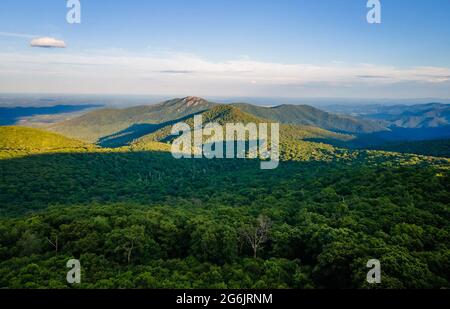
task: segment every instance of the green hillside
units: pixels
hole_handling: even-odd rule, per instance
[[[332,142],[341,143],[353,139],[354,136],[336,133],[322,129],[308,126],[286,125],[280,125],[280,156],[282,160],[298,160],[303,161],[314,160],[333,160],[339,157],[344,157],[348,155],[348,151],[328,145]],[[202,113],[204,126],[208,123],[217,123],[224,126],[228,123],[257,123],[271,123],[271,121],[262,119],[246,113],[234,106],[230,105],[220,105]],[[160,129],[153,133],[142,137],[132,142],[130,147],[134,150],[144,150],[156,142],[171,143],[175,136],[171,136],[172,125]],[[194,120],[191,118],[184,121],[193,129]],[[268,137],[270,140],[270,129]],[[313,140],[317,142],[309,141]]]
[[[38,129],[13,126],[7,126],[5,127],[0,127],[0,152],[4,158],[4,156],[18,154],[27,154],[64,151],[64,152],[79,151],[85,151],[94,149],[95,147],[86,143],[57,134]]]
[[[221,125],[224,125],[228,123],[256,123],[256,124],[267,121],[261,119],[249,114],[245,113],[238,109],[232,106],[228,105],[220,105],[202,113],[203,121],[203,125],[206,125],[208,123],[217,123]],[[166,142],[170,142],[174,138],[171,134],[173,124],[164,127],[160,129],[155,132],[142,137],[133,142],[134,146],[154,141]],[[192,128],[194,127],[194,116],[184,120],[184,122]]]
[[[182,99],[175,99],[163,102],[155,105],[141,106],[124,109],[103,109],[94,111],[73,119],[51,126],[49,129],[56,132],[91,143],[96,143],[103,139],[119,134],[132,136],[127,138],[129,140],[144,133],[149,133],[155,130],[154,128],[161,124],[185,117],[209,109],[216,105],[203,99],[195,97],[187,97]],[[137,125],[151,125],[149,126],[141,126],[139,132],[129,128]]]
[[[332,114],[310,106],[304,105],[283,105],[275,107],[262,107],[243,103],[233,104],[242,110],[259,117],[276,121],[287,124],[306,125],[334,131],[353,133],[367,133],[381,131],[386,129],[384,126],[374,121],[355,118],[354,117]]]
[[[229,123],[253,123],[257,124],[262,123],[271,123],[273,121],[257,117],[251,114],[245,112],[233,105],[219,105],[203,113],[203,125],[210,123],[217,123],[223,126]],[[312,139],[345,141],[353,139],[352,135],[341,134],[310,126],[284,125],[280,125],[280,140],[301,140]],[[152,141],[170,141],[174,138],[171,135],[172,125],[168,125],[151,134],[142,137],[133,142],[133,145],[141,144]],[[193,128],[194,122],[193,117],[185,120],[184,122]]]
[[[245,104],[231,104],[235,108],[230,111],[230,104],[221,109],[221,105],[209,102],[201,98],[195,97],[187,97],[182,99],[174,99],[155,105],[141,106],[124,109],[104,109],[93,111],[79,117],[53,125],[49,129],[67,136],[92,143],[96,143],[104,147],[119,147],[130,144],[143,137],[164,129],[181,120],[186,120],[196,114],[203,112],[207,122],[217,121],[221,124],[235,121],[259,122],[264,118],[266,122],[275,121],[284,124],[292,124],[307,127],[313,127],[336,132],[361,133],[375,132],[384,130],[383,126],[373,121],[354,118],[349,116],[342,116],[331,114],[309,106],[292,106],[284,105],[273,108],[268,108]]]

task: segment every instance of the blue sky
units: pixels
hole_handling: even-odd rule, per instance
[[[292,97],[361,97],[370,98],[435,97],[450,98],[450,0],[413,1],[401,0],[382,0],[382,24],[376,25],[366,23],[367,0],[258,0],[166,0],[162,1],[134,0],[128,1],[82,0],[82,23],[76,26],[66,23],[66,0],[1,0],[0,8],[0,92],[110,93],[123,93],[169,95],[285,96]],[[64,41],[68,47],[63,49],[30,48],[31,38],[49,37]]]

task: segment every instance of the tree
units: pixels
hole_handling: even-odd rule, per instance
[[[31,232],[27,230],[23,233],[22,237],[18,240],[17,245],[20,251],[21,255],[26,256],[28,256],[34,253],[40,253],[42,250],[42,240],[36,234]]]
[[[112,231],[109,235],[107,241],[107,246],[113,248],[113,252],[126,257],[127,264],[130,264],[131,262],[132,255],[134,251],[142,249],[146,238],[145,235],[145,230],[143,226],[131,225],[133,226],[123,229],[117,229]]]
[[[260,215],[256,221],[255,226],[246,226],[242,229],[241,233],[244,239],[251,247],[253,251],[253,256],[256,260],[258,251],[260,250],[264,244],[268,239],[271,225],[271,220],[266,216]]]
[[[55,251],[55,254],[58,254],[58,236],[59,235],[55,234],[50,237],[51,238],[47,237],[46,239],[49,244],[54,247]],[[54,238],[54,240],[50,239],[53,238]]]

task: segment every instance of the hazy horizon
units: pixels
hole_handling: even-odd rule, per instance
[[[151,105],[175,98],[182,98],[194,95],[153,95],[131,94],[68,94],[46,93],[0,93],[0,107],[21,107],[66,105],[93,104],[100,104],[106,107],[118,107],[116,108],[144,105]],[[225,104],[230,103],[246,103],[263,106],[274,106],[286,104],[299,105],[309,105],[319,107],[347,105],[410,105],[436,103],[450,104],[450,99],[440,98],[414,98],[394,99],[380,98],[376,99],[354,98],[301,98],[265,97],[240,97],[202,96],[203,99],[213,102]]]

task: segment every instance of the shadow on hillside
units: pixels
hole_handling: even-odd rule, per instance
[[[347,140],[349,141],[324,138],[306,138],[305,141],[328,144],[335,147],[351,149],[360,149],[383,150],[387,147],[402,143],[417,143],[418,146],[422,142],[444,140],[450,139],[450,126],[434,128],[392,128],[391,131],[385,131],[359,135],[353,139]],[[429,149],[420,149],[420,146],[410,153],[429,155],[428,154]],[[400,149],[396,149],[396,147],[391,147],[390,151],[399,152],[405,152]],[[449,156],[450,151],[446,150],[440,155],[445,157]]]
[[[102,147],[111,148],[115,148],[120,147],[126,145],[139,138],[148,134],[150,134],[158,130],[163,127],[163,125],[157,124],[135,124],[126,129],[116,133],[112,135],[107,136],[100,139],[97,144]]]
[[[363,134],[358,136],[358,138],[349,142],[348,145],[355,148],[361,148],[372,147],[392,142],[409,141],[419,141],[441,139],[450,138],[450,126],[444,126],[446,127],[430,128],[399,128],[397,127],[393,128],[389,131],[385,131],[368,134]]]
[[[165,127],[174,125],[174,124],[185,121],[191,118],[196,115],[204,112],[203,110],[202,112],[191,114],[182,118],[157,124],[135,124],[126,129],[100,139],[97,144],[102,147],[111,148],[117,148],[131,144],[134,141],[147,135],[154,133],[159,130]]]

